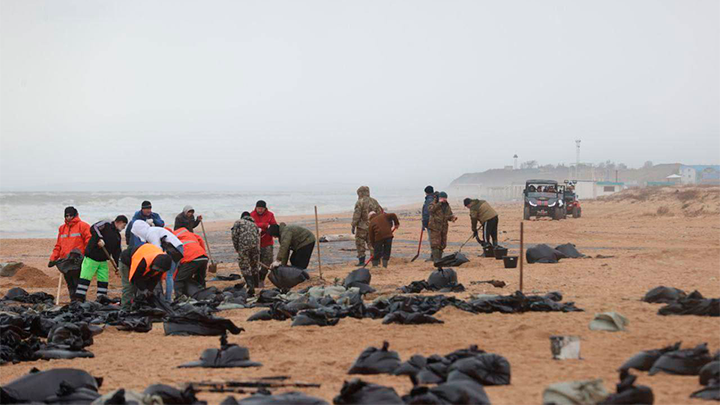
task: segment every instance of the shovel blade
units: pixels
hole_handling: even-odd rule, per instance
[[[208,271],[211,273],[216,273],[217,271],[217,264],[215,263],[211,263],[208,268]]]

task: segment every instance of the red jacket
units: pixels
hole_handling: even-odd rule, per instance
[[[59,227],[57,241],[49,261],[54,261],[66,258],[73,249],[78,249],[83,255],[87,245],[91,237],[90,225],[86,223],[77,216],[68,222],[67,219],[64,224]]]
[[[207,255],[205,245],[203,239],[199,236],[193,233],[186,228],[179,228],[173,232],[183,244],[183,257],[179,263],[185,263],[190,262],[200,257]],[[175,272],[176,276],[177,272]]]
[[[277,225],[275,218],[273,213],[266,209],[266,210],[262,215],[258,214],[256,210],[253,210],[250,214],[253,219],[255,223],[261,230],[261,247],[273,246],[274,242],[272,236],[267,233],[268,225]]]

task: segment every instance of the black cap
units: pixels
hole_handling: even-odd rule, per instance
[[[256,208],[257,207],[267,208],[266,203],[264,200],[258,200],[256,204]]]
[[[141,207],[142,209],[151,208],[152,208],[152,205],[150,201],[145,200],[145,201],[142,202]]]
[[[78,211],[72,206],[69,206],[65,208],[64,212],[65,216],[69,215],[76,216],[78,215]]]
[[[464,206],[468,206],[471,202],[472,200],[469,198],[465,198],[463,201]]]
[[[434,190],[433,186],[429,186],[431,185],[427,186],[424,190],[426,194],[430,194],[434,193]]]
[[[122,215],[118,215],[115,219],[114,223],[115,222],[122,222],[127,224],[128,222],[128,220],[126,216]]]
[[[440,198],[448,198],[448,194],[446,192],[442,191],[441,191],[438,196]]]
[[[250,213],[246,211],[241,214],[241,218],[247,218],[252,219],[252,217]]]
[[[280,235],[279,229],[279,225],[269,225],[267,232],[270,235],[275,237],[279,237]]]

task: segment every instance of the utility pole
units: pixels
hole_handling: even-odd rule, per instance
[[[580,154],[580,148],[581,140],[579,139],[577,140],[575,140],[576,146],[576,176],[575,174],[576,180],[579,178],[579,174]]]

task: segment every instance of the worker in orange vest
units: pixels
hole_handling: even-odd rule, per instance
[[[75,300],[75,292],[79,282],[81,267],[86,247],[91,237],[90,225],[80,219],[77,211],[74,207],[70,206],[65,208],[64,213],[64,224],[59,227],[57,240],[48,264],[49,269],[57,265],[64,277],[71,299]]]
[[[165,273],[169,271],[173,262],[170,254],[165,254],[161,248],[149,243],[146,243],[137,248],[132,255],[131,264],[128,278],[136,289],[138,294],[147,296],[151,295],[158,283],[162,278]]]
[[[205,281],[208,262],[208,258],[204,242],[202,238],[186,228],[182,227],[177,229],[173,232],[183,245],[183,255],[178,268],[174,275],[174,285],[176,297],[183,295],[191,297],[194,293],[201,289],[205,288]]]

